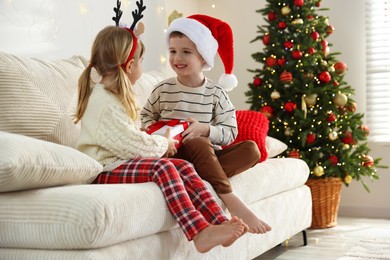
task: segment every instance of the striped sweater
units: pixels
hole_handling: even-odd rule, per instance
[[[234,141],[237,135],[237,124],[236,120],[235,109],[230,100],[225,90],[210,80],[206,78],[205,83],[200,87],[195,88],[183,86],[175,77],[166,80],[158,84],[152,92],[141,113],[141,117],[142,127],[146,128],[151,124],[157,121],[162,120],[179,119],[184,120],[190,117],[194,118],[200,122],[210,125],[210,132],[209,139],[215,145],[221,146],[226,145]]]

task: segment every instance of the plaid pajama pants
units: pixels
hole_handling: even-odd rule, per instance
[[[196,172],[191,164],[185,160],[169,158],[136,158],[127,161],[112,171],[103,172],[92,182],[98,184],[155,182],[160,187],[170,211],[177,221],[182,229],[188,240],[193,240],[191,239],[210,224],[219,224],[228,220],[217,202],[202,180]]]

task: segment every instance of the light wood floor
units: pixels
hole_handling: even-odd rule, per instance
[[[308,244],[307,246],[303,246],[302,234],[300,233],[286,241],[280,246],[275,247],[262,255],[253,260],[269,260],[273,259],[282,260],[334,260],[344,255],[350,248],[358,243],[359,239],[366,238],[373,238],[390,239],[390,219],[373,219],[351,218],[339,217],[337,226],[333,228],[323,229],[311,229],[307,230]]]

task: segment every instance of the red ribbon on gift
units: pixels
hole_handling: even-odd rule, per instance
[[[178,125],[183,125],[183,129],[185,129],[187,128],[189,124],[188,122],[177,119],[172,119],[174,120],[158,121],[149,126],[147,132],[148,134],[152,134],[161,128],[165,126],[172,127],[174,127]],[[180,142],[175,145],[177,149],[178,148],[182,145],[181,144],[183,138],[181,134],[177,134],[172,138],[179,141]],[[171,130],[171,134],[172,136],[172,132]]]
[[[184,121],[184,122],[178,119],[171,119],[173,120],[159,121],[158,121],[149,126],[147,131],[148,133],[152,133],[156,131],[166,125],[172,127],[179,124],[183,124],[188,123]]]

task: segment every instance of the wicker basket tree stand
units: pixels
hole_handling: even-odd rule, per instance
[[[315,229],[328,228],[336,226],[340,200],[340,194],[342,186],[342,182],[340,178],[332,177],[327,177],[329,178],[310,179],[305,184],[311,189],[312,197],[312,220],[311,229]]]

